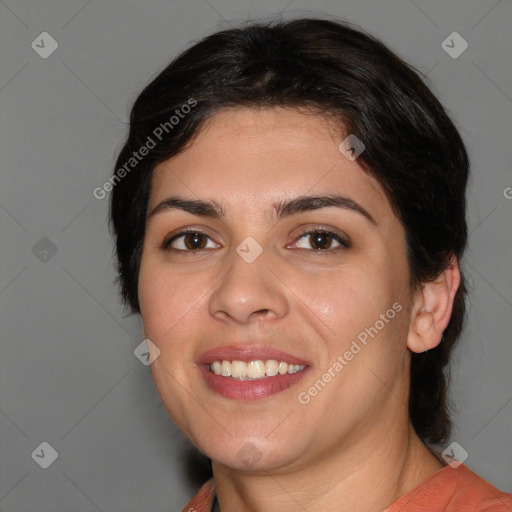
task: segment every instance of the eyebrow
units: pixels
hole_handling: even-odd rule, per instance
[[[374,225],[378,225],[370,213],[359,204],[349,198],[339,195],[322,195],[320,196],[301,196],[273,203],[270,213],[269,220],[277,218],[277,220],[297,214],[329,207],[334,207],[357,212]],[[224,221],[226,217],[225,213],[221,206],[215,201],[195,200],[185,199],[178,196],[171,196],[161,202],[148,214],[147,219],[157,214],[171,210],[182,210],[190,214]]]

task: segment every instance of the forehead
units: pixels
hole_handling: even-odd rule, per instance
[[[191,199],[208,198],[226,206],[226,214],[231,208],[245,211],[268,210],[268,204],[288,198],[305,195],[337,193],[350,196],[353,200],[364,204],[375,218],[394,216],[387,198],[381,186],[374,177],[364,171],[357,161],[351,161],[340,151],[339,144],[347,135],[342,128],[336,129],[331,122],[324,117],[295,109],[276,108],[254,109],[244,108],[220,111],[207,120],[192,143],[181,153],[157,166],[154,170],[149,210],[170,195],[180,194]]]

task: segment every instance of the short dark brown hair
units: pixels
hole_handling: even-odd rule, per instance
[[[365,170],[379,181],[405,230],[412,290],[437,277],[448,267],[453,256],[460,262],[467,242],[466,189],[469,172],[468,156],[460,135],[444,109],[416,70],[375,38],[344,22],[308,18],[288,21],[250,22],[243,27],[217,32],[196,43],[176,58],[140,93],[131,110],[129,134],[116,162],[116,179],[111,196],[110,218],[116,242],[117,267],[122,296],[133,312],[139,312],[138,280],[152,172],[156,165],[176,155],[191,143],[205,121],[220,110],[233,107],[305,107],[337,121],[342,129],[362,140],[366,148],[357,160]],[[440,443],[447,440],[451,429],[447,392],[447,373],[450,354],[462,330],[465,314],[466,284],[461,270],[461,282],[455,297],[452,315],[441,342],[436,348],[421,354],[412,353],[409,411],[413,427],[424,442]],[[153,146],[131,169],[125,165],[143,145]]]

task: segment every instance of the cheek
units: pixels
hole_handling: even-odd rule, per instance
[[[148,262],[142,261],[139,279],[139,299],[142,317],[146,336],[153,341],[163,350],[170,345],[174,346],[180,338],[179,333],[185,330],[193,329],[194,321],[205,289],[201,290],[198,282],[189,276],[180,276],[168,269],[163,268]]]
[[[393,281],[382,268],[370,267],[357,267],[344,267],[334,271],[320,280],[303,278],[299,287],[302,295],[307,298],[308,305],[330,326],[335,326],[335,331],[339,334],[351,332],[353,329],[369,322],[373,323],[392,305],[399,293]]]
[[[403,300],[404,294],[405,279],[399,272],[393,271],[385,261],[372,261],[363,265],[361,259],[357,265],[340,267],[321,279],[303,278],[297,282],[298,294],[307,298],[307,305],[321,321],[316,323],[325,335],[323,339],[325,351],[319,361],[321,371],[325,371],[337,360],[338,356],[348,355],[347,360],[353,361],[343,372],[344,377],[337,380],[339,385],[354,372],[361,379],[360,369],[370,367],[386,381],[390,375],[395,373],[405,346],[407,328],[406,315],[406,305]],[[374,383],[375,377],[369,372],[364,372],[368,380],[362,379],[364,387]]]

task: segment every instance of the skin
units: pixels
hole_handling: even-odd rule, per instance
[[[326,119],[295,109],[251,109],[223,110],[212,117],[185,151],[158,166],[154,172],[148,213],[170,195],[217,201],[227,215],[223,221],[193,215],[179,210],[167,210],[148,218],[140,269],[139,296],[145,334],[161,351],[151,368],[157,390],[175,423],[200,450],[212,459],[220,511],[382,511],[444,466],[415,435],[408,418],[409,363],[411,351],[421,352],[437,345],[449,320],[459,276],[456,260],[437,280],[414,292],[410,288],[404,231],[380,185],[355,162],[346,158],[337,147],[347,134],[338,133]],[[297,384],[268,398],[249,402],[226,398],[209,390],[195,362],[204,351],[224,344],[269,345],[309,361],[309,373]],[[301,213],[276,221],[269,213],[274,202],[299,196],[341,194],[360,204],[376,221],[375,225],[358,212],[332,207]],[[403,307],[306,406],[298,401],[298,394],[308,390],[349,348],[360,332],[373,325],[396,301]],[[206,234],[204,252],[174,252],[160,248],[164,239],[188,226]],[[321,246],[335,251],[321,255],[313,237],[302,234],[320,226],[351,239],[347,249],[334,240]],[[253,236],[264,252],[250,265],[235,250],[247,236]],[[249,442],[256,456],[251,464],[243,463],[239,454]],[[183,236],[172,243],[175,249],[186,249]]]

